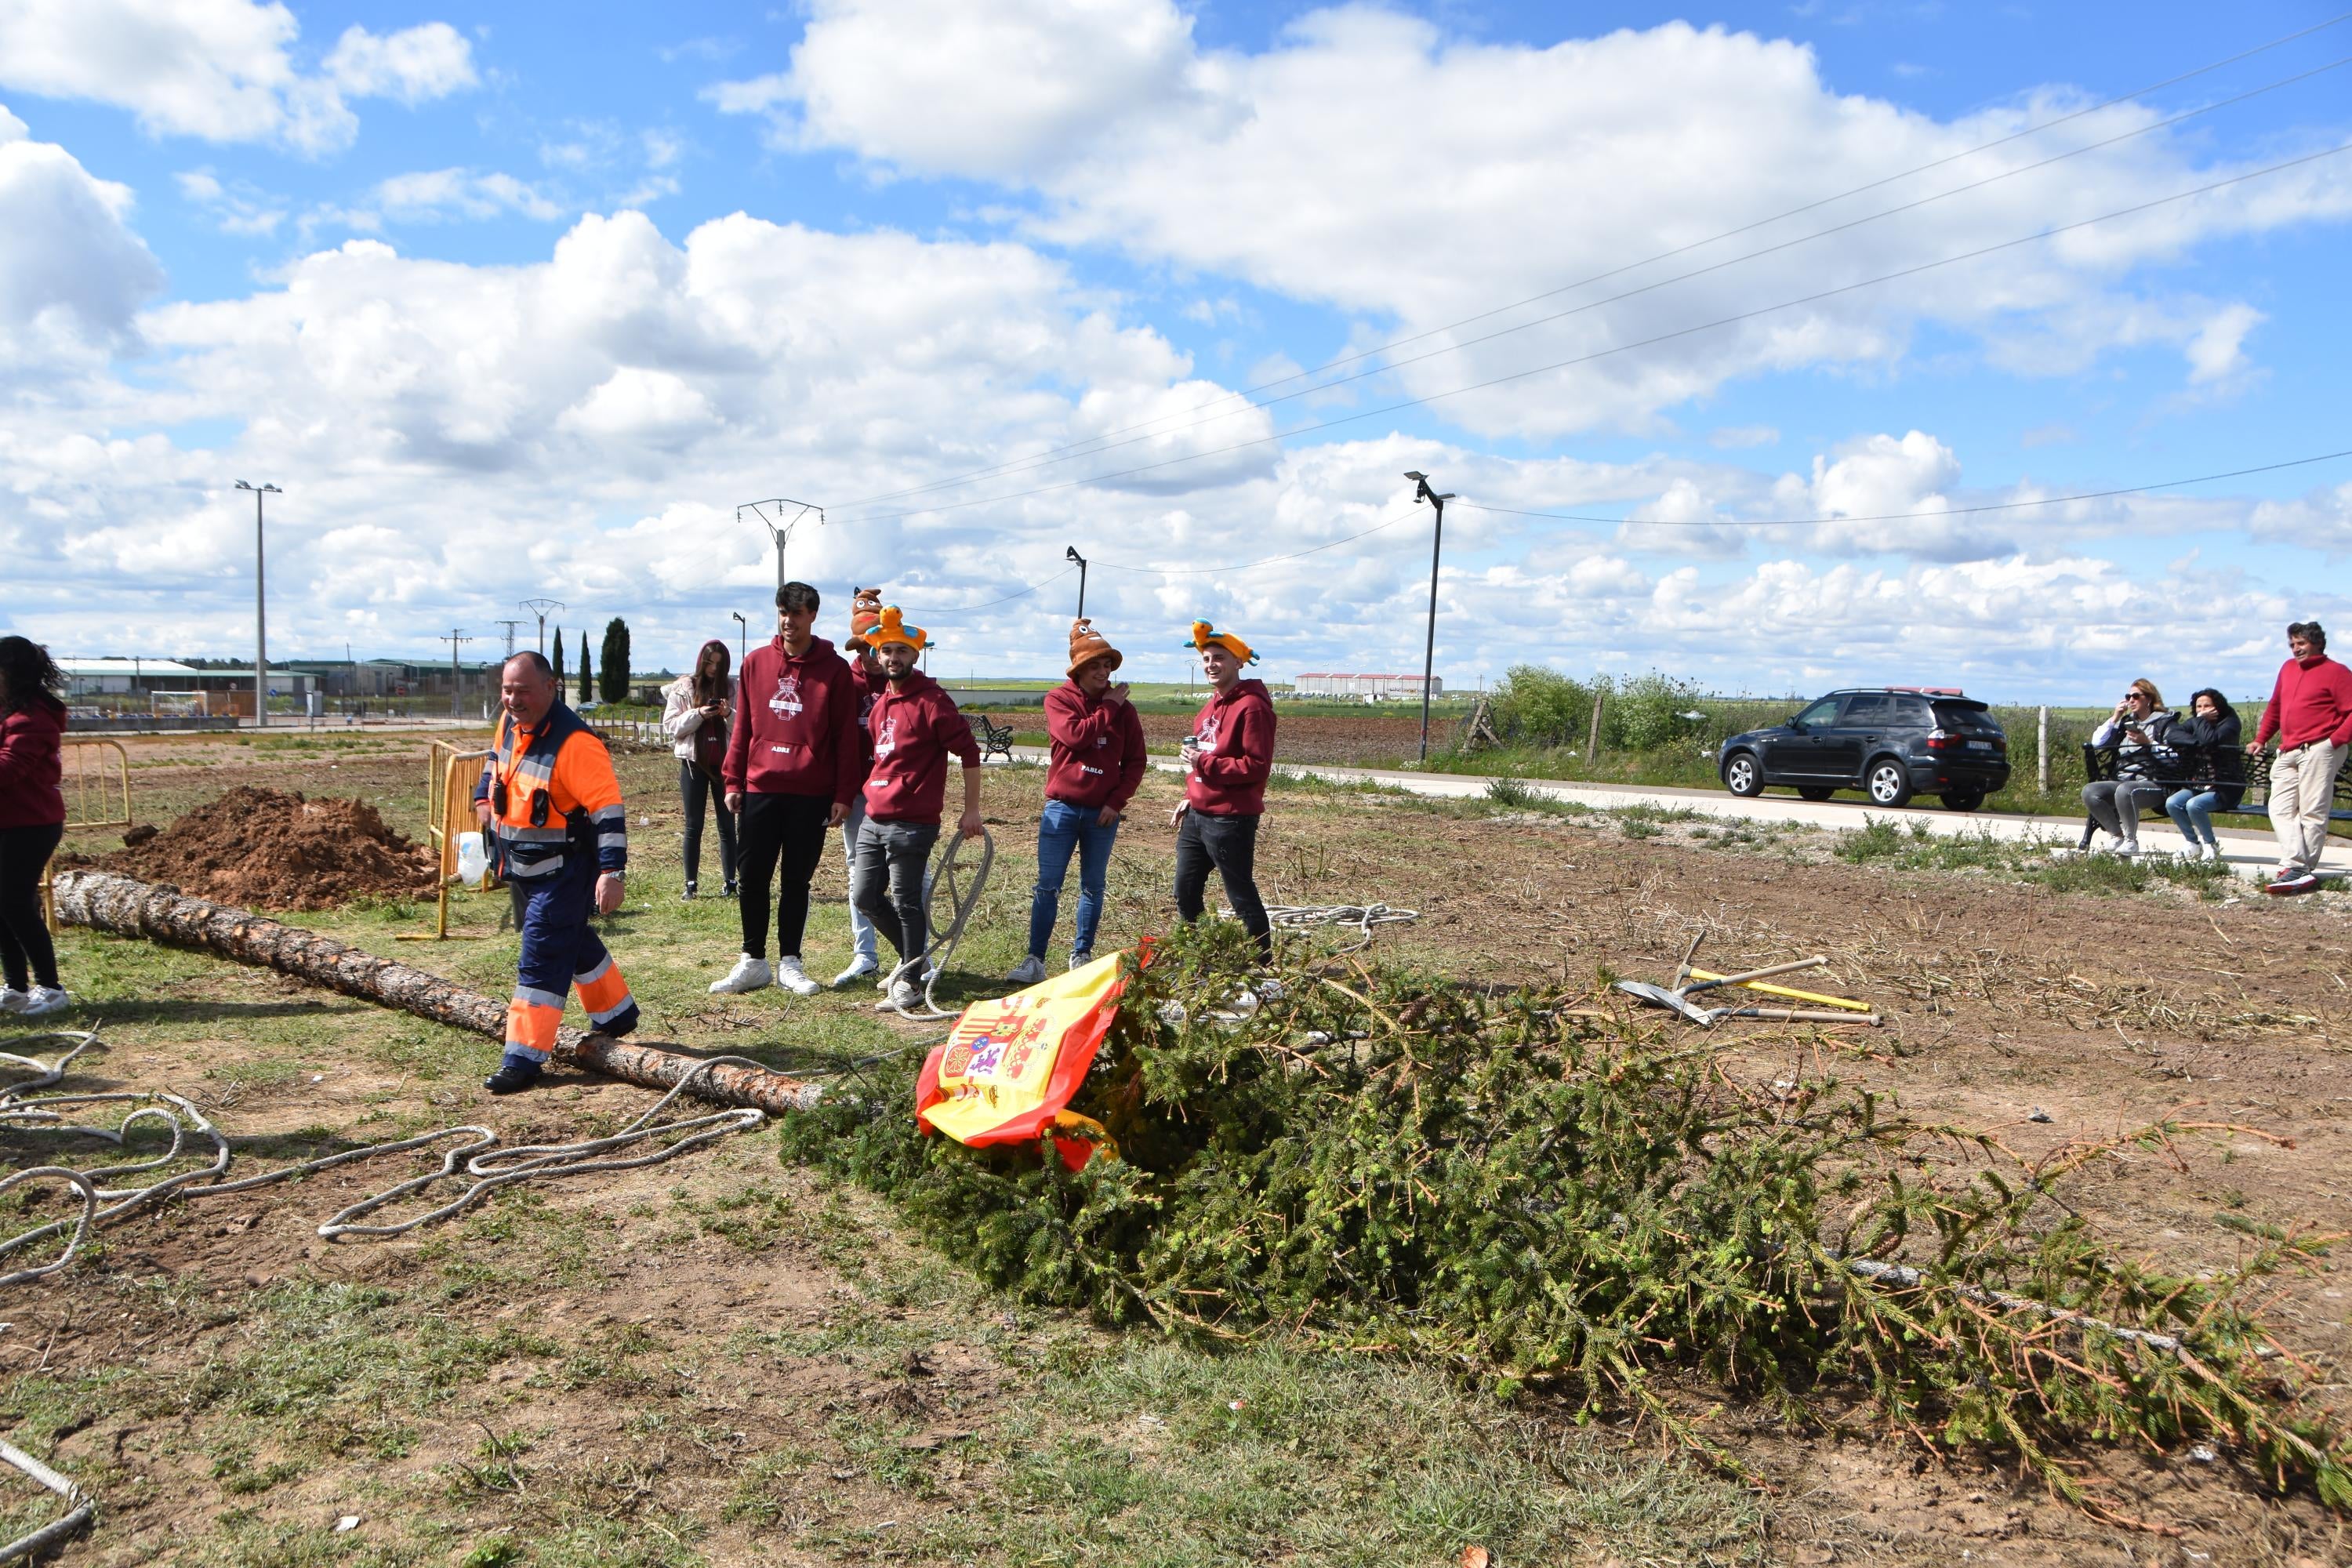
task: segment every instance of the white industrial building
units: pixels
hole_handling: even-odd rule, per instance
[[[1423,678],[1418,675],[1387,674],[1313,673],[1296,676],[1293,684],[1297,696],[1358,700],[1369,702],[1385,700],[1419,700],[1423,694]],[[1433,699],[1444,695],[1443,678],[1430,677],[1429,694]]]

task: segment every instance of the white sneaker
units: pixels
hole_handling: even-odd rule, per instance
[[[821,988],[817,982],[806,974],[800,958],[795,955],[782,958],[777,964],[775,973],[777,981],[798,994],[804,996],[816,994]]]
[[[879,966],[877,958],[861,953],[856,956],[850,965],[838,974],[831,984],[837,988],[865,976],[876,973]]]
[[[1258,996],[1265,1001],[1276,1001],[1284,999],[1287,994],[1286,985],[1278,978],[1272,976],[1261,976],[1255,986]]]
[[[1003,976],[1007,984],[1023,986],[1033,985],[1043,982],[1046,977],[1046,970],[1042,959],[1034,955],[1027,955]]]
[[[2141,847],[2134,840],[2118,840],[2112,847],[2111,853],[2117,858],[2127,860],[2137,859],[2142,854]]]
[[[726,977],[711,984],[708,989],[714,994],[744,994],[766,987],[772,984],[772,973],[766,960],[746,952],[740,956],[736,964]]]
[[[2200,861],[2216,862],[2224,858],[2217,844],[2204,844],[2200,848],[2199,855]]]
[[[892,984],[885,1000],[877,1005],[877,1010],[903,1011],[919,1007],[923,1000],[922,993],[911,981],[902,979]]]
[[[29,999],[28,994],[0,984],[0,1015],[14,1015],[22,1013]]]
[[[26,1017],[43,1016],[63,1011],[72,1005],[72,999],[66,990],[57,987],[36,985],[28,994],[26,1003],[19,1010],[19,1016]]]

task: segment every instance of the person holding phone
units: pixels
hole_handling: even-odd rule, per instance
[[[679,763],[684,828],[684,900],[698,897],[699,858],[706,805],[716,815],[725,896],[737,896],[737,840],[734,816],[726,805],[721,774],[727,750],[727,729],[733,709],[730,674],[731,659],[723,639],[713,639],[702,645],[694,669],[666,687],[663,729]]]
[[[2085,784],[2081,796],[2094,821],[2113,837],[2112,853],[2128,859],[2138,856],[2137,822],[2142,809],[2163,802],[2181,771],[2179,756],[2168,739],[2176,716],[2165,709],[2155,683],[2143,678],[2133,681],[2106,720],[2094,732],[2091,744],[2097,748],[2116,747],[2116,776]]]

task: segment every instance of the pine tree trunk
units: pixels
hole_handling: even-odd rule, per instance
[[[502,1041],[508,1005],[435,975],[260,915],[110,873],[77,870],[58,874],[54,885],[57,915],[63,923],[197,950],[245,964],[267,968],[361,999]],[[698,1059],[656,1045],[618,1041],[568,1026],[559,1032],[555,1054],[596,1070],[649,1088],[673,1088]],[[822,1089],[762,1068],[726,1066],[698,1076],[694,1092],[699,1098],[781,1113],[814,1106]]]

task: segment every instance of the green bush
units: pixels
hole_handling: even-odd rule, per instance
[[[1495,691],[1494,707],[1498,727],[1506,738],[1544,746],[1565,747],[1582,745],[1589,731],[1594,688],[1539,666],[1512,666]]]
[[[1694,711],[1699,694],[1695,683],[1654,671],[1628,679],[1610,696],[1603,709],[1603,744],[1639,752],[1656,752],[1696,733],[1694,722],[1682,717],[1685,711]]]

